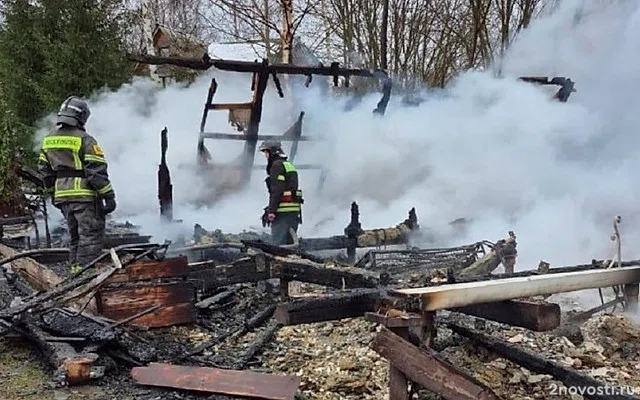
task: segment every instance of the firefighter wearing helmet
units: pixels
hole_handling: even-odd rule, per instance
[[[271,225],[272,242],[276,245],[292,244],[294,240],[290,233],[290,229],[297,233],[298,226],[302,221],[301,216],[303,200],[302,192],[299,188],[297,171],[293,164],[288,160],[279,141],[268,140],[263,142],[259,149],[264,154],[267,161],[266,171],[268,175],[265,180],[269,197],[269,202],[263,215],[263,226]]]
[[[115,194],[108,175],[108,167],[102,150],[95,139],[85,131],[85,125],[90,115],[90,111],[86,102],[72,95],[63,102],[57,116],[57,127],[44,138],[39,156],[38,171],[42,175],[46,191],[53,195],[53,203],[64,214],[70,237],[69,250],[69,260],[72,273],[76,273],[84,266],[100,255],[103,248],[105,229],[105,216],[116,209]]]

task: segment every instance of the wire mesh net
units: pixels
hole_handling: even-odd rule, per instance
[[[472,264],[478,258],[478,254],[484,252],[481,242],[473,244],[450,248],[430,249],[377,250],[372,250],[368,252],[357,262],[356,266],[378,272],[385,272],[392,276],[402,275],[416,273],[423,273],[427,270],[449,268],[458,269],[466,267]]]

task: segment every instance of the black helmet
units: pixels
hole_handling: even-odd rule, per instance
[[[276,140],[265,140],[261,145],[259,149],[259,151],[268,151],[272,154],[284,154],[284,152],[282,148],[281,142]]]
[[[90,115],[90,111],[86,102],[75,96],[70,96],[62,104],[58,113],[57,124],[64,124],[72,126],[83,127],[86,123]]]

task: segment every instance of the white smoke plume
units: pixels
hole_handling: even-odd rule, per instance
[[[405,219],[410,208],[415,206],[421,227],[446,235],[449,222],[462,216],[473,220],[465,237],[456,239],[455,244],[503,238],[510,229],[518,236],[518,269],[531,269],[541,258],[556,266],[589,262],[593,258],[612,257],[611,222],[616,215],[622,215],[623,259],[640,258],[633,243],[640,239],[640,232],[636,227],[640,195],[638,176],[640,169],[640,112],[637,40],[640,35],[640,4],[636,1],[564,1],[552,15],[535,21],[516,41],[503,63],[504,78],[496,78],[489,72],[467,72],[441,93],[425,92],[426,101],[414,108],[403,107],[394,95],[383,118],[371,114],[380,94],[371,94],[352,112],[342,111],[344,104],[318,90],[321,80],[316,78],[310,87],[298,90],[293,116],[286,99],[279,99],[271,81],[267,90],[260,133],[280,134],[292,124],[298,111],[306,111],[302,134],[325,139],[320,145],[301,141],[296,163],[324,163],[330,171],[323,192],[317,193],[318,172],[300,171],[301,186],[307,193],[300,236],[340,234],[348,222],[350,201],[359,202],[363,229],[394,225]],[[200,120],[211,76],[215,76],[220,86],[213,102],[247,101],[251,94],[247,75],[210,71],[189,88],[174,86],[159,91],[142,79],[113,93],[99,95],[91,101],[92,115],[87,127],[106,151],[119,205],[115,217],[142,224],[159,239],[171,238],[181,229],[188,234],[196,221],[206,228],[231,232],[256,228],[267,199],[263,171],[255,171],[249,188],[207,209],[188,205],[198,194],[202,185],[193,172]],[[160,130],[166,125],[169,130],[168,161],[174,188],[174,217],[185,220],[181,228],[160,225],[156,175],[160,154]],[[577,90],[565,104],[549,99],[554,92],[516,80],[517,76],[566,76],[575,81]],[[242,142],[209,141],[205,143],[216,161],[230,161],[242,152]],[[225,112],[212,111],[206,131],[232,132]],[[256,164],[265,163],[260,154],[256,155]]]

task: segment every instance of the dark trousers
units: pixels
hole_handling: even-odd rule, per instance
[[[60,208],[66,220],[70,236],[69,251],[69,259],[70,265],[78,265],[83,266],[92,261],[100,255],[103,248],[105,232],[105,216],[97,202],[72,202],[64,204],[60,204]]]
[[[289,230],[290,229],[297,233],[298,226],[300,221],[300,216],[298,212],[288,212],[284,213],[278,213],[271,225],[271,229],[272,243],[275,245],[280,245],[293,244],[294,242]]]

